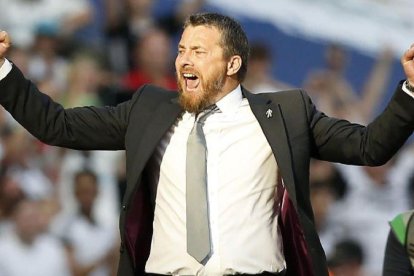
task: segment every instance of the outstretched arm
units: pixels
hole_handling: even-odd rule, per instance
[[[42,141],[48,144],[83,150],[92,150],[96,149],[105,150],[119,150],[124,149],[124,138],[128,122],[129,112],[134,100],[123,103],[115,107],[84,107],[69,109],[65,109],[46,95],[40,92],[37,88],[31,81],[26,79],[16,66],[13,65],[12,69],[5,74],[1,73],[6,65],[9,64],[5,59],[5,55],[11,44],[9,36],[4,30],[0,34],[0,74],[4,78],[0,80],[0,104],[24,127],[33,135]]]

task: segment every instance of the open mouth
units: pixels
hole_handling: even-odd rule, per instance
[[[182,75],[185,81],[186,86],[187,90],[191,91],[196,89],[198,86],[200,82],[198,77],[194,74],[190,73],[183,73]]]

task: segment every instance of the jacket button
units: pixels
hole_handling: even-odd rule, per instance
[[[123,205],[122,207],[122,211],[123,209],[125,212],[126,208],[126,205]]]

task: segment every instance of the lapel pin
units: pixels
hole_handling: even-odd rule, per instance
[[[269,108],[266,112],[266,116],[267,118],[271,118],[272,116],[272,112],[274,112],[270,109]]]

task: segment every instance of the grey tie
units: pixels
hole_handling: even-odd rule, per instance
[[[218,110],[217,106],[213,105],[197,117],[188,139],[187,146],[186,175],[186,214],[187,236],[187,252],[196,259],[200,264],[209,254],[211,249],[208,210],[207,196],[206,151],[206,143],[203,130],[203,125],[208,116]]]

